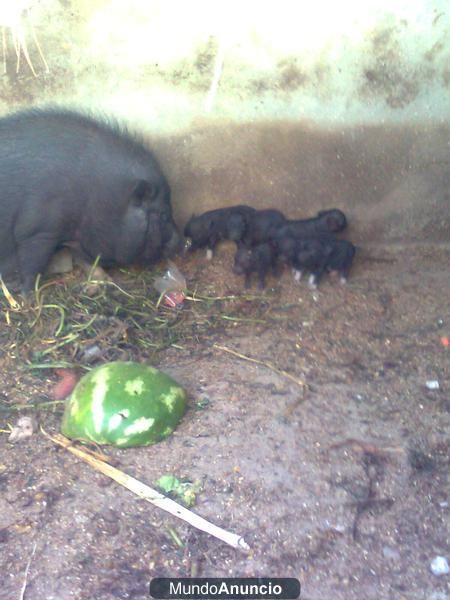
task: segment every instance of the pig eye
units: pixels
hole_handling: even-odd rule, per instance
[[[151,200],[157,195],[157,191],[156,186],[145,180],[140,180],[136,185],[133,191],[133,197],[137,205],[141,204],[146,200]]]
[[[326,218],[326,220],[327,228],[331,230],[338,228],[339,224],[336,218],[332,216],[330,216]]]

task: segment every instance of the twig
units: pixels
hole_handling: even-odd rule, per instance
[[[29,559],[27,564],[26,567],[24,575],[24,581],[19,598],[19,600],[23,600],[27,584],[28,575],[32,560],[36,551],[37,543],[35,542],[33,546],[32,552]]]
[[[239,317],[224,315],[220,315],[220,318],[224,320],[235,322],[253,323],[260,324],[265,324],[268,322],[265,320],[261,319],[247,318],[243,317]]]
[[[33,370],[46,369],[69,368],[82,368],[88,371],[90,368],[80,364],[72,362],[64,361],[54,361],[56,362],[40,363],[31,363],[24,365],[25,369]]]
[[[45,66],[46,72],[49,74],[50,70],[47,63],[41,48],[39,42],[33,26],[29,26],[34,40],[37,47],[42,60]]]
[[[9,304],[11,310],[16,311],[20,311],[22,307],[21,307],[20,303],[16,301],[12,294],[10,292],[2,278],[1,273],[0,275],[0,286],[3,293],[5,297]]]
[[[219,539],[237,549],[248,551],[250,549],[248,545],[241,536],[227,531],[211,523],[187,509],[136,479],[126,474],[107,463],[102,461],[80,448],[73,446],[70,440],[59,434],[51,436],[44,431],[41,426],[42,433],[53,442],[63,447],[76,456],[89,464],[97,470],[101,472],[147,501],[177,517],[184,520],[193,526]]]
[[[186,299],[196,302],[220,301],[243,300],[262,300],[266,299],[263,295],[250,294],[246,294],[234,295],[214,296],[200,295],[196,293],[196,290],[191,291],[189,289],[187,292]]]
[[[237,357],[252,363],[258,364],[267,368],[289,379],[298,385],[303,389],[307,389],[308,387],[306,383],[303,379],[298,378],[283,370],[279,369],[271,363],[257,359],[252,358],[237,352],[224,346],[213,344],[213,348],[229,353]]]
[[[363,451],[369,454],[372,454],[376,456],[387,456],[391,453],[404,453],[404,449],[400,447],[389,447],[381,448],[367,442],[353,438],[349,438],[339,442],[337,442],[329,446],[328,450],[333,450],[342,448],[348,445],[359,448]]]
[[[6,406],[2,406],[0,403],[0,412],[20,411],[30,409],[38,409],[45,408],[59,404],[63,404],[66,402],[63,400],[52,400],[54,401],[49,401],[33,403],[19,404],[14,404]]]

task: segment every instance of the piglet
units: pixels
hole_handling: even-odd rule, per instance
[[[288,236],[297,237],[334,233],[342,231],[347,225],[347,219],[344,213],[338,209],[332,209],[319,212],[316,217],[305,219],[287,220],[278,227],[274,236],[276,238],[284,238]]]
[[[206,257],[210,260],[213,256],[216,247],[222,240],[229,240],[239,243],[243,238],[247,232],[249,220],[256,211],[253,207],[243,205],[234,206],[211,210],[197,216],[193,215],[185,227],[184,231],[184,235],[189,241],[189,250],[193,251],[200,248],[206,248]]]
[[[346,283],[352,264],[355,252],[355,247],[350,241],[337,239],[330,235],[323,235],[298,238],[288,236],[278,240],[277,244],[280,261],[291,266],[296,280],[300,280],[304,271],[310,272],[309,283],[311,288],[316,289],[322,277],[325,272],[336,272],[340,275],[341,283]]]
[[[273,244],[267,242],[263,242],[249,248],[244,245],[240,246],[234,258],[234,262],[233,271],[237,274],[245,275],[245,287],[248,288],[251,284],[251,277],[252,273],[257,273],[259,289],[264,289],[266,276],[270,270],[276,275],[278,275],[277,262],[277,252]]]
[[[255,212],[250,215],[247,228],[245,234],[242,238],[242,244],[249,247],[265,242],[270,242],[274,239],[277,232],[280,227],[288,221],[282,212],[276,209],[263,209],[261,210],[255,210]]]

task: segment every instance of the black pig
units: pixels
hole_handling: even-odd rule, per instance
[[[237,205],[229,207],[211,210],[204,213],[198,216],[193,215],[185,227],[184,232],[184,236],[190,240],[190,250],[194,250],[207,247],[207,258],[211,259],[217,244],[223,240],[230,240],[238,243],[244,236],[247,230],[249,221],[256,210],[250,206],[242,205]]]
[[[247,229],[242,239],[242,244],[247,247],[270,241],[274,239],[279,229],[287,222],[286,218],[281,211],[274,209],[262,209],[254,212],[250,217]]]
[[[340,239],[338,240],[334,239],[333,248],[326,265],[327,272],[336,272],[340,277],[341,284],[346,284],[356,251],[356,247],[349,241]]]
[[[277,245],[280,261],[288,264],[293,268],[295,279],[299,280],[305,270],[310,271],[309,286],[316,289],[321,278],[325,272],[337,272],[340,276],[342,284],[346,282],[351,268],[355,252],[355,246],[350,241],[337,239],[330,235],[322,235],[299,238],[287,237],[277,241]]]
[[[343,230],[347,225],[347,220],[345,214],[338,209],[332,209],[319,212],[316,217],[307,219],[287,220],[278,227],[274,237],[283,239],[288,236],[296,237],[309,236],[316,234],[336,233]]]
[[[272,270],[275,275],[278,275],[277,262],[277,252],[273,244],[267,242],[263,242],[250,248],[242,245],[238,249],[234,259],[233,271],[237,274],[245,274],[245,286],[250,288],[251,280],[251,274],[255,272],[258,277],[258,284],[260,289],[264,289],[265,285],[265,279],[268,272]]]
[[[55,250],[63,246],[71,246],[85,259],[92,261],[99,255],[101,265],[140,263],[149,264],[164,255],[172,255],[181,249],[181,237],[173,220],[168,183],[152,153],[126,131],[88,116],[60,109],[28,110],[0,119],[0,272],[5,276],[19,274],[23,292],[31,289],[37,274],[44,272]]]

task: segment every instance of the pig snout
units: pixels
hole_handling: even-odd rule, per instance
[[[164,237],[163,252],[163,256],[167,258],[171,258],[178,254],[183,252],[186,246],[186,242],[173,222],[169,227],[166,228],[166,234]]]
[[[186,237],[184,241],[183,251],[182,249],[183,254],[187,254],[192,248],[193,244],[192,238],[188,237]]]
[[[171,258],[181,250],[182,242],[181,237],[175,225],[159,215],[155,213],[148,216],[148,225],[145,240],[144,250],[137,258],[139,262],[146,263],[154,262],[163,257]]]

